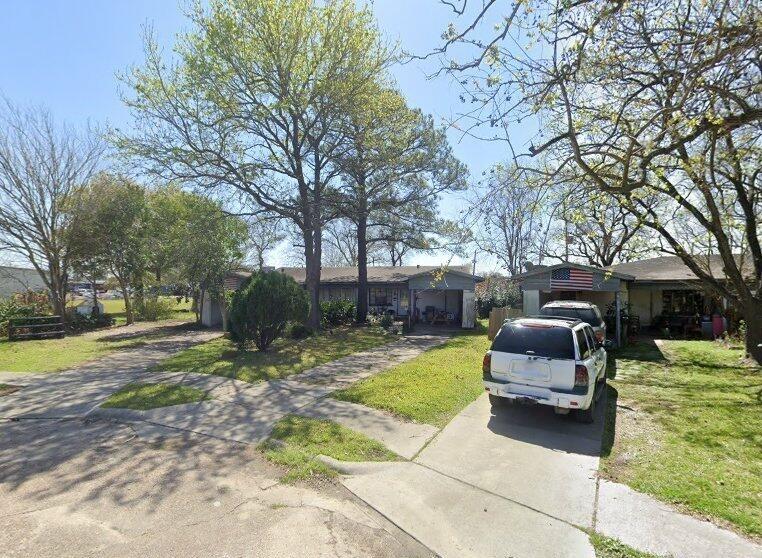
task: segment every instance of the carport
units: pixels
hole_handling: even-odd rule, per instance
[[[634,280],[634,276],[590,266],[567,262],[549,266],[534,266],[529,270],[513,277],[521,287],[523,299],[523,310],[525,315],[537,315],[544,304],[557,300],[572,300],[592,302],[598,306],[603,315],[612,304],[615,312],[615,326],[614,339],[617,346],[621,346],[622,336],[621,309],[628,300],[629,283]]]

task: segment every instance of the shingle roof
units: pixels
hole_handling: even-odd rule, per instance
[[[368,283],[398,283],[405,282],[411,277],[440,270],[442,266],[368,266]],[[358,281],[358,269],[354,267],[322,267],[321,272],[321,283],[354,283]],[[300,283],[305,283],[306,270],[302,267],[284,267],[275,269],[290,276]],[[464,266],[447,266],[445,271],[462,274],[471,275],[470,265]]]
[[[678,256],[662,256],[653,258],[614,265],[609,267],[610,270],[635,276],[635,281],[686,281],[697,280],[696,276],[683,262]],[[708,268],[711,274],[716,278],[725,279],[725,274],[722,259],[718,254],[707,257],[697,257],[698,261]],[[747,257],[744,263],[744,273],[751,276],[752,272],[750,262]],[[740,256],[735,257],[740,261]]]

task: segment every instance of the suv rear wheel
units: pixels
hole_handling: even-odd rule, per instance
[[[506,399],[492,394],[488,394],[489,401],[491,405],[493,408],[505,406],[507,402]]]
[[[588,409],[579,409],[575,411],[575,419],[579,422],[589,424],[594,422],[595,409],[596,403],[596,399],[595,394],[592,399],[591,403]]]

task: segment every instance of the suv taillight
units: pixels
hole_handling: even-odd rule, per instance
[[[575,386],[587,386],[589,382],[588,369],[583,365],[575,365]]]
[[[487,380],[491,380],[491,354],[489,353],[484,354],[482,370],[483,368],[483,379]]]
[[[604,343],[605,337],[605,333],[603,330],[599,330],[595,332],[595,334],[596,340],[600,343]]]

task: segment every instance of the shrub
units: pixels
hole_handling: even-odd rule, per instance
[[[175,309],[175,304],[171,299],[156,297],[158,296],[148,296],[135,304],[135,313],[138,320],[147,321],[156,321],[162,319],[167,319],[173,316]]]
[[[332,300],[320,302],[321,310],[322,322],[324,326],[338,326],[352,323],[356,315],[356,306],[354,302],[349,300]]]
[[[313,329],[303,324],[299,323],[293,323],[288,326],[287,332],[287,336],[292,339],[304,339],[313,335],[314,333]]]
[[[475,295],[476,299],[477,311],[479,318],[488,318],[493,307],[518,307],[522,302],[521,293],[517,283],[509,278],[498,275],[492,275],[486,277],[484,282],[480,283],[476,286],[476,291]]]
[[[67,317],[66,328],[70,331],[77,332],[90,330],[114,325],[115,320],[110,314],[100,314],[95,316],[91,315],[84,315],[77,312],[73,312]]]
[[[292,278],[280,272],[255,272],[235,293],[232,300],[230,315],[232,337],[242,350],[252,340],[259,350],[266,350],[273,341],[282,335],[288,322],[303,322],[306,318],[309,306],[306,293]]]
[[[48,293],[31,291],[27,291],[22,293],[17,293],[6,299],[0,299],[0,335],[5,336],[7,332],[8,321],[13,318],[50,315],[50,309]]]
[[[380,326],[385,329],[389,329],[393,324],[394,323],[394,319],[392,315],[388,313],[384,313],[381,318],[380,321]]]

